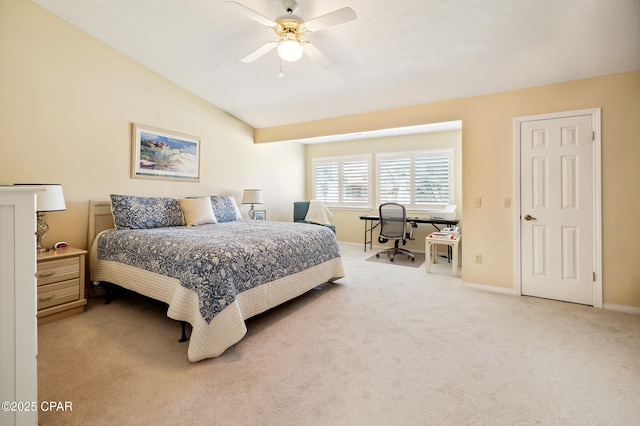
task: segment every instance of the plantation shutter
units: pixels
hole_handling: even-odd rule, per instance
[[[449,149],[408,152],[382,153],[377,155],[378,177],[378,203],[396,202],[404,205],[407,209],[416,210],[436,210],[441,209],[450,204],[454,198],[453,189],[453,177],[452,168],[453,150]]]
[[[314,173],[314,198],[321,201],[328,202],[339,202],[339,164],[336,160],[335,162],[319,162],[315,164]]]
[[[323,201],[328,207],[359,208],[371,208],[371,155],[353,155],[349,156],[313,158],[313,199]]]
[[[379,160],[379,203],[394,202],[407,205],[411,203],[411,162],[409,158],[389,158]]]
[[[436,204],[448,204],[450,199],[450,186],[449,179],[450,175],[449,164],[449,158],[442,156],[432,157],[418,157],[415,161],[415,205]]]
[[[369,203],[369,162],[362,160],[355,160],[353,161],[345,161],[342,165],[342,201],[345,203]]]

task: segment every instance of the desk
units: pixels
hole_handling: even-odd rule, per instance
[[[379,215],[364,215],[359,218],[364,221],[365,226],[364,237],[364,251],[367,252],[367,244],[369,244],[369,249],[372,249],[373,235],[373,230],[379,226]],[[431,224],[437,231],[441,231],[438,226],[445,227],[443,226],[450,227],[457,226],[459,222],[458,220],[453,220],[429,218],[411,217],[406,218],[407,223],[413,224]]]
[[[426,270],[427,274],[431,272],[431,262],[436,263],[437,255],[437,248],[434,247],[434,253],[430,252],[432,247],[441,244],[446,245],[452,250],[452,275],[458,277],[459,255],[461,235],[452,239],[438,238],[430,238],[428,235],[425,239],[425,248]]]

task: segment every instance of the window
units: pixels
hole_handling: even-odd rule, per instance
[[[377,154],[378,186],[378,203],[397,202],[412,210],[418,210],[441,209],[450,204],[454,204],[453,165],[453,149],[413,152]]]
[[[330,207],[348,207],[371,208],[371,155],[359,155],[357,156],[350,156],[313,159],[313,199],[320,200]]]

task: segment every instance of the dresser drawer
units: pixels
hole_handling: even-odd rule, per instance
[[[38,310],[79,299],[80,295],[80,279],[73,279],[45,285],[39,286],[37,290]]]
[[[37,279],[37,285],[40,286],[61,281],[72,280],[70,279],[79,278],[80,272],[80,266],[78,257],[73,257],[71,258],[38,262],[38,266],[36,275]]]

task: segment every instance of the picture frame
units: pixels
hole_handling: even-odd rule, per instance
[[[132,153],[131,178],[150,179],[173,180],[192,182],[200,182],[200,138],[195,136],[170,131],[158,128],[132,123]]]
[[[255,210],[255,220],[266,220],[266,210]]]

